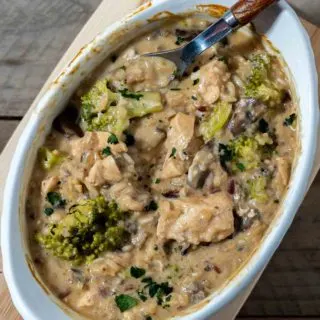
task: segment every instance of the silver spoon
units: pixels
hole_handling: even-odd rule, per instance
[[[197,56],[210,47],[223,39],[234,30],[250,22],[263,10],[277,0],[240,0],[233,5],[219,20],[210,26],[187,44],[176,49],[145,54],[144,56],[161,57],[170,60],[176,64],[177,68],[176,76],[181,77],[190,64],[192,64]]]

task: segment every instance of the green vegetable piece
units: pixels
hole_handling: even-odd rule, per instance
[[[198,100],[196,96],[191,96],[192,100],[194,100],[194,101]]]
[[[138,290],[137,293],[140,299],[144,302],[147,300],[147,296],[145,295],[143,291]]]
[[[54,255],[61,259],[70,261],[75,264],[80,264],[84,262],[90,263],[102,253],[108,250],[115,250],[121,247],[125,242],[127,237],[127,233],[123,227],[118,224],[124,220],[125,215],[114,202],[108,203],[100,196],[94,199],[83,200],[70,208],[68,213],[63,219],[58,222],[49,224],[48,228],[49,232],[44,234],[40,233],[36,234],[36,239],[43,247]]]
[[[233,155],[233,159],[235,163],[231,168],[235,171],[240,168],[235,164],[238,163],[242,163],[241,169],[252,169],[258,167],[261,160],[261,155],[258,142],[252,137],[240,136],[232,141],[230,146],[232,150]]]
[[[140,100],[144,95],[140,93],[129,92],[127,88],[126,88],[122,90],[119,90],[119,91],[123,97],[133,99]]]
[[[197,85],[199,83],[200,79],[196,79],[193,81],[193,85]]]
[[[161,180],[158,178],[156,178],[154,182],[155,184],[159,184]]]
[[[117,306],[120,310],[122,312],[124,312],[138,305],[139,301],[135,298],[125,294],[122,294],[115,297],[115,301]]]
[[[146,211],[156,211],[158,209],[158,205],[153,199],[145,208]]]
[[[297,117],[298,116],[294,113],[292,114],[284,120],[283,124],[288,127],[288,126],[292,126],[295,122]]]
[[[242,172],[246,171],[245,170],[245,166],[241,163],[237,162],[236,165],[237,168]]]
[[[169,157],[172,158],[170,157],[174,157],[175,158],[177,150],[175,147],[173,147],[171,153]]]
[[[183,37],[179,36],[177,36],[175,44],[177,45],[181,45],[182,43],[186,41]]]
[[[47,192],[46,200],[55,208],[64,207],[66,203],[66,200],[62,199],[61,195],[59,193],[55,192],[49,192],[48,194]]]
[[[54,210],[52,208],[46,207],[43,212],[45,212],[43,213],[47,216],[51,216],[53,214]]]
[[[41,160],[42,167],[47,170],[50,170],[55,166],[59,164],[63,161],[64,157],[58,150],[52,150],[52,151],[45,147],[43,147],[39,149],[39,152]]]
[[[145,320],[152,320],[152,317],[150,316],[146,316]]]
[[[119,142],[119,141],[116,135],[112,133],[111,133],[109,137],[108,138],[108,143],[113,144],[118,144]]]
[[[264,176],[259,176],[249,181],[248,182],[248,186],[249,196],[250,198],[255,200],[258,202],[264,203],[268,201],[269,197],[266,191],[267,183],[267,178]]]
[[[105,80],[100,80],[96,82],[96,83],[88,93],[81,97],[82,105],[82,117],[86,120],[90,120],[93,116],[99,112],[106,111],[108,107],[118,102],[119,98],[117,94],[112,92],[107,86],[107,79],[103,79]]]
[[[268,54],[264,53],[260,53],[252,56],[251,59],[252,67],[251,74],[249,78],[245,87],[245,96],[248,97],[257,99],[272,106],[280,104],[284,96],[284,91],[277,89],[269,78],[269,71],[271,67],[271,58]]]
[[[137,278],[139,278],[145,275],[146,271],[144,269],[134,266],[133,265],[130,269],[130,273],[132,277]]]
[[[120,136],[129,126],[131,118],[142,117],[148,114],[161,111],[163,108],[160,92],[146,92],[134,93],[130,92],[126,89],[120,90],[120,93],[115,93],[107,88],[107,79],[97,82],[88,93],[81,98],[82,102],[81,113],[81,125],[85,131],[108,131]]]
[[[110,156],[112,154],[111,151],[110,147],[108,146],[102,150],[102,155],[106,156]]]
[[[159,112],[163,110],[163,104],[162,106],[161,96],[159,92],[143,92],[143,96],[139,101],[133,100],[132,100],[128,103],[126,107],[128,111],[128,114],[129,118],[142,117],[148,114],[153,113]]]
[[[213,110],[209,116],[200,123],[200,132],[206,142],[210,140],[226,125],[228,121],[232,111],[232,105],[226,102],[220,101],[214,105]]]

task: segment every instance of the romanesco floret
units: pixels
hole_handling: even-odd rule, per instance
[[[259,176],[249,181],[248,182],[248,190],[249,198],[257,201],[258,202],[264,203],[268,201],[268,195],[266,191],[267,185],[267,178],[264,176]]]
[[[99,80],[89,92],[82,97],[81,120],[82,126],[84,130],[93,131],[108,131],[120,136],[129,126],[129,120],[136,117],[142,117],[148,114],[158,112],[163,110],[160,92],[141,92],[137,93],[129,92],[127,89],[121,90],[117,93],[113,92],[107,88],[107,80]]]
[[[269,71],[271,67],[271,60],[270,56],[265,53],[261,53],[259,54],[255,54],[251,59],[252,67],[251,74],[245,86],[245,96],[248,97],[257,99],[272,106],[280,104],[283,98],[284,94],[282,90],[278,90],[272,83],[269,78]]]
[[[201,122],[200,127],[200,132],[206,142],[212,139],[216,134],[218,132],[225,126],[230,116],[232,109],[232,108],[231,104],[223,101],[220,101],[213,106],[213,110],[209,116],[204,120]]]
[[[63,161],[64,157],[58,150],[49,150],[49,149],[45,147],[41,147],[43,148],[40,148],[39,152],[41,160],[41,164],[44,169],[49,170],[50,170],[55,166],[59,164]]]
[[[82,200],[78,204],[71,207],[68,213],[62,220],[57,223],[49,224],[47,233],[38,233],[35,238],[44,248],[52,252],[52,254],[61,259],[70,261],[75,264],[79,264],[84,262],[89,263],[96,258],[102,253],[107,250],[114,250],[120,248],[124,243],[127,237],[127,233],[123,226],[119,225],[124,221],[125,213],[120,210],[115,202],[107,203],[101,195],[94,199]]]

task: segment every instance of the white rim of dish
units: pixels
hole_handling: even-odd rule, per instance
[[[292,222],[299,205],[303,199],[305,192],[301,193],[300,190],[306,191],[315,158],[318,124],[318,114],[316,110],[317,116],[310,114],[308,120],[310,124],[310,132],[306,139],[307,143],[304,147],[306,151],[300,155],[299,159],[302,172],[295,182],[300,187],[295,189],[291,196],[293,200],[282,212],[277,219],[277,228],[272,229],[252,256],[236,275],[223,287],[207,298],[208,303],[200,309],[180,318],[197,319],[204,319],[216,313],[233,300],[239,293],[245,289],[266,265],[274,252],[277,248]],[[38,111],[42,110],[48,103],[58,89],[49,89],[40,100],[19,140],[10,168],[4,191],[3,214],[1,221],[1,237],[3,261],[3,272],[13,301],[20,314],[26,319],[40,319],[35,310],[29,309],[27,297],[22,296],[18,288],[13,259],[11,252],[15,250],[13,246],[13,230],[17,228],[12,212],[19,212],[19,206],[20,194],[16,193],[24,171],[24,161],[38,131],[39,121]],[[306,55],[310,58],[305,62],[309,83],[314,84],[310,89],[308,99],[316,108],[318,103],[317,75],[314,71],[316,68],[310,40],[299,19],[293,10],[288,4],[281,0],[279,4],[283,10],[290,14],[292,19],[299,26],[300,37],[304,40]],[[66,79],[70,70],[87,55],[94,44],[90,43],[79,57],[78,57],[65,69],[66,73],[60,78],[61,84]],[[110,26],[95,38],[98,42],[104,39],[111,33],[119,28],[129,18],[128,17]],[[161,11],[160,5],[167,0],[156,0],[152,8]]]

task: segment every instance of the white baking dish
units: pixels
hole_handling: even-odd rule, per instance
[[[156,26],[159,22],[146,22],[160,12],[182,13],[200,8],[196,5],[216,4],[230,6],[236,1],[228,0],[154,0],[142,9],[109,27],[84,48],[79,53],[65,69],[58,79],[54,82],[33,111],[32,115],[18,143],[10,168],[4,194],[1,236],[4,274],[15,306],[25,320],[64,320],[76,316],[64,311],[56,302],[35,279],[28,263],[28,255],[24,242],[24,211],[28,183],[37,151],[49,130],[53,119],[61,111],[71,94],[83,79],[118,46],[126,42],[149,28]],[[258,31],[265,33],[282,54],[291,72],[300,106],[300,131],[301,149],[291,181],[289,190],[282,205],[281,210],[269,228],[260,246],[242,270],[222,288],[210,296],[205,303],[192,309],[183,319],[208,319],[214,314],[222,310],[245,288],[266,265],[289,227],[306,192],[313,165],[317,143],[317,134],[319,118],[317,84],[317,74],[312,50],[309,39],[299,20],[291,8],[282,0],[276,5],[272,6],[257,19],[255,24]]]

